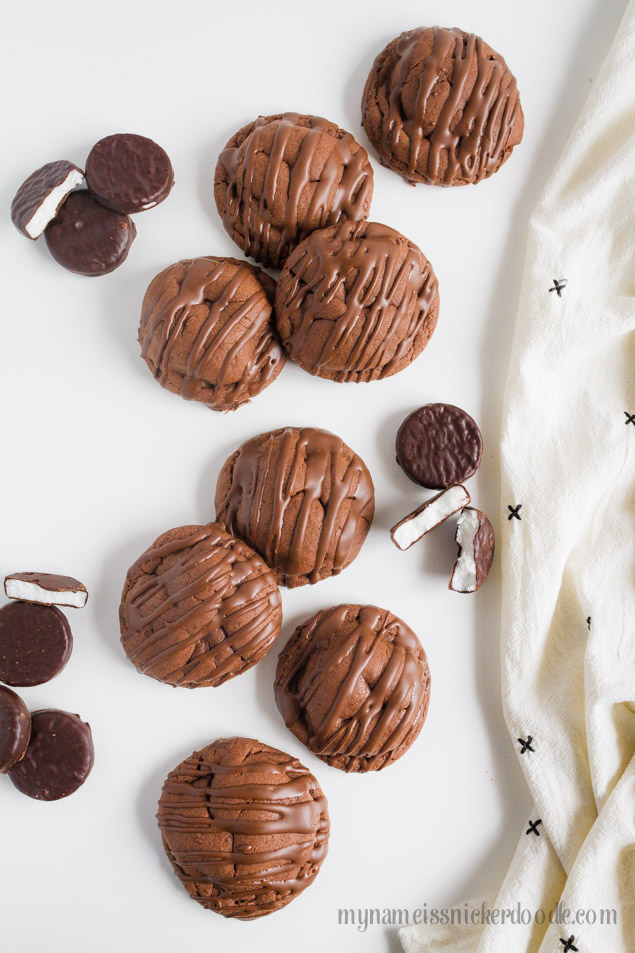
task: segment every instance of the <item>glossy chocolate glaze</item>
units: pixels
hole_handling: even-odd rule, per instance
[[[324,118],[290,112],[273,116],[260,117],[240,131],[231,139],[219,157],[215,178],[216,203],[226,230],[246,254],[267,265],[280,267],[293,248],[313,230],[335,224],[343,218],[358,219],[367,217],[373,188],[373,176],[367,153],[351,135]]]
[[[163,386],[186,399],[201,401],[216,410],[233,410],[266,388],[279,375],[286,358],[274,332],[271,305],[265,290],[264,273],[250,264],[231,258],[209,256],[181,261],[160,273],[151,283],[144,298],[139,334],[142,355],[156,380]]]
[[[365,87],[362,112],[364,126],[383,163],[397,170],[412,184],[422,181],[447,186],[478,182],[496,172],[523,136],[523,116],[515,80],[504,60],[479,37],[456,28],[422,27],[402,34],[377,57]]]
[[[332,228],[314,232],[290,256],[279,280],[276,298],[276,320],[283,343],[292,358],[310,373],[339,382],[361,382],[382,379],[400,371],[419,355],[429,341],[437,322],[439,302],[438,284],[433,269],[418,247],[393,229],[379,223],[353,222],[347,220]]]
[[[162,791],[157,816],[164,847],[177,875],[190,895],[203,906],[227,917],[254,919],[282,908],[314,881],[327,852],[330,826],[326,799],[313,775],[294,757],[251,739],[221,739],[186,759],[169,774]]]
[[[226,462],[219,477],[216,494],[217,519],[231,532],[247,541],[276,573],[279,583],[291,587],[315,582],[340,572],[355,558],[368,532],[374,513],[374,488],[370,474],[363,461],[336,435],[313,428],[286,428],[259,435],[246,442]]]
[[[280,594],[273,575],[258,555],[240,540],[232,538],[217,522],[203,526],[186,526],[165,533],[135,562],[128,572],[120,609],[121,641],[127,656],[140,672],[172,685],[190,687],[217,686],[248,669],[261,659],[279,633],[282,617]]]
[[[279,658],[275,684],[276,702],[287,726],[316,755],[330,765],[350,772],[380,770],[395,761],[410,747],[422,728],[429,704],[430,674],[425,652],[413,631],[402,621],[386,610],[374,606],[340,605],[320,612],[296,629]]]

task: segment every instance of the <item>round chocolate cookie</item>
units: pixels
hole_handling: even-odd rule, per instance
[[[496,172],[523,137],[524,120],[515,79],[502,57],[479,37],[455,28],[421,27],[403,33],[389,44],[377,57],[367,80],[362,100],[363,125],[383,164],[396,171],[413,185],[419,182],[447,186],[476,183]]]
[[[133,134],[114,134],[102,139],[92,148],[86,163],[86,179],[89,190],[106,207],[122,214],[131,214],[154,207],[165,199],[173,187],[174,177],[172,166],[167,153],[151,139]]]
[[[372,606],[340,605],[320,612],[297,628],[279,657],[275,683],[276,702],[287,726],[315,755],[333,767],[350,772],[378,771],[391,764],[403,755],[419,735],[427,713],[430,689],[430,673],[425,653],[415,633],[402,621],[386,610]]]
[[[215,498],[217,518],[229,531],[246,540],[275,572],[279,584],[291,588],[319,581],[342,571],[357,555],[366,537],[374,515],[374,487],[367,466],[340,438],[323,430],[291,427],[262,434],[247,441],[227,459],[219,475]]]
[[[443,489],[461,484],[474,474],[480,465],[483,445],[481,432],[472,417],[463,410],[453,405],[435,403],[426,405],[410,414],[402,423],[397,434],[396,443],[397,462],[412,481],[430,489]]]
[[[418,247],[398,232],[382,224],[348,221],[314,232],[298,246],[288,259],[278,282],[275,307],[277,326],[283,345],[295,362],[312,374],[337,382],[366,382],[391,376],[408,366],[425,348],[437,323],[439,304],[438,284],[433,269]]]
[[[153,279],[144,297],[139,334],[142,355],[153,375],[165,388],[187,399],[200,401],[213,409],[223,411],[234,410],[267,387],[278,376],[285,362],[284,353],[276,337],[272,317],[272,308],[275,283],[257,267],[235,259],[210,256],[182,261],[167,268]]]
[[[47,801],[57,800],[71,795],[85,782],[94,764],[94,750],[90,726],[82,721],[78,715],[55,709],[45,709],[33,713],[30,741],[24,758],[9,771],[9,777],[17,789],[32,798]]]
[[[188,687],[217,686],[252,667],[262,658],[280,632],[282,616],[280,595],[274,575],[258,555],[243,542],[231,536],[216,522],[208,525],[179,527],[162,534],[129,569],[123,591],[120,611],[121,641],[127,656],[140,672],[172,685]]]
[[[44,232],[46,243],[53,258],[61,265],[72,272],[88,276],[99,276],[112,272],[126,259],[136,234],[135,225],[127,215],[118,213],[104,207],[86,190],[71,192],[56,216]]]
[[[0,686],[0,774],[5,773],[24,757],[29,742],[31,731],[31,718],[27,706],[17,693],[4,686]]]
[[[13,686],[35,686],[49,681],[62,671],[71,655],[73,642],[69,624],[63,613],[56,607],[18,601],[13,601],[0,608],[0,681]]]
[[[373,174],[366,152],[351,135],[333,123],[316,116],[286,113],[259,118],[239,130],[228,142],[219,158],[214,179],[215,201],[226,231],[244,252],[267,266],[280,267],[294,247],[313,230],[338,223],[342,218],[359,220],[368,216],[373,188]]]
[[[330,828],[327,802],[315,777],[294,757],[253,739],[236,738],[220,739],[188,757],[167,776],[159,802],[157,818],[167,856],[189,895],[205,908],[227,916],[249,921],[283,908],[313,882],[327,853]]]

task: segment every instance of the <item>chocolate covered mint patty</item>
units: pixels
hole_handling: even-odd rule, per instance
[[[274,571],[279,583],[291,588],[319,581],[342,571],[357,555],[365,539],[374,515],[374,487],[367,466],[338,436],[319,429],[290,427],[262,434],[247,441],[225,462],[218,479],[215,498],[217,519],[232,533],[248,542]]]
[[[58,675],[66,665],[72,652],[73,642],[70,626],[64,614],[57,607],[18,601],[13,601],[0,608],[0,681],[13,686],[33,686],[43,684]]]
[[[341,219],[363,219],[368,215],[373,188],[373,174],[366,152],[349,133],[323,118],[295,113],[286,113],[259,118],[240,129],[228,142],[219,158],[214,179],[215,201],[226,231],[244,252],[267,266],[280,267],[294,247],[313,230],[338,223]]]
[[[44,235],[50,253],[57,262],[70,271],[90,277],[107,274],[119,267],[127,257],[131,246],[136,236],[136,227],[128,215],[116,212],[102,205],[85,189],[70,194],[46,229]]]
[[[164,200],[172,189],[174,178],[171,162],[165,150],[149,138],[134,134],[114,134],[101,139],[92,149],[86,162],[86,179],[89,190],[105,207],[124,214],[137,213],[155,206]]]
[[[140,672],[172,685],[188,687],[217,686],[248,669],[261,659],[279,633],[282,617],[280,594],[273,574],[260,557],[242,541],[231,536],[216,522],[203,526],[183,526],[164,533],[141,556],[128,571],[120,607],[121,641],[127,656]]]
[[[144,296],[139,334],[142,355],[153,375],[164,387],[186,399],[200,401],[215,410],[234,410],[267,387],[279,374],[285,362],[285,356],[276,335],[272,317],[272,307],[275,282],[259,268],[232,258],[210,256],[181,261],[167,268],[153,279]]]
[[[5,773],[24,757],[29,742],[31,731],[31,719],[27,706],[19,695],[6,686],[0,685],[0,773]]]
[[[52,221],[71,192],[84,184],[84,174],[75,164],[67,160],[58,160],[46,164],[31,174],[19,188],[13,200],[11,208],[11,218],[16,228],[28,238],[35,240],[42,234],[48,225]]]
[[[481,462],[483,442],[479,427],[468,413],[455,405],[439,403],[425,405],[411,413],[402,423],[396,436],[396,460],[411,481],[430,489],[443,489],[460,484],[470,478],[477,470]]]
[[[31,721],[31,737],[24,757],[10,769],[9,776],[16,788],[28,796],[38,800],[51,801],[70,796],[85,782],[94,764],[94,749],[90,725],[82,721],[78,715],[55,709],[45,709],[33,713]]]
[[[495,548],[494,530],[487,516],[482,511],[469,506],[464,508],[458,521],[455,537],[458,547],[458,555],[449,584],[449,589],[459,592],[469,593],[477,591],[485,581],[493,563]]]
[[[421,27],[403,33],[389,44],[377,57],[366,82],[362,102],[363,125],[383,164],[398,172],[412,185],[420,182],[448,186],[476,183],[496,172],[522,140],[524,121],[515,79],[501,56],[479,37],[456,28]]]
[[[278,331],[285,348],[296,363],[312,374],[338,382],[364,382],[388,377],[407,367],[425,348],[437,323],[439,304],[438,284],[432,267],[418,247],[394,229],[378,223],[344,221],[337,225],[314,232],[297,247],[287,260],[278,283],[275,308]]]
[[[6,595],[10,598],[40,604],[84,608],[88,598],[88,593],[84,584],[73,577],[63,575],[38,572],[20,572],[11,574],[5,577],[4,586]]]
[[[400,758],[416,739],[423,725],[429,704],[430,676],[426,655],[414,632],[401,620],[386,610],[372,606],[341,605],[319,612],[297,628],[279,657],[275,683],[276,702],[288,728],[315,754],[329,765],[350,772],[380,770]]]
[[[192,754],[169,773],[162,790],[157,817],[166,853],[188,894],[205,908],[226,916],[246,920],[261,917],[284,907],[313,882],[327,853],[330,824],[326,799],[316,779],[296,758],[251,738],[223,738]]]

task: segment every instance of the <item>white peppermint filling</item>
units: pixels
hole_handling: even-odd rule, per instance
[[[47,590],[36,583],[17,579],[9,579],[5,579],[5,592],[8,598],[16,599],[48,605],[57,605],[80,608],[85,606],[87,599],[87,591],[64,590],[56,591]]]
[[[79,169],[71,169],[63,182],[51,190],[44,200],[35,211],[24,227],[29,236],[33,239],[38,238],[44,231],[48,225],[55,217],[60,206],[68,194],[84,184],[85,178]]]
[[[406,550],[431,530],[470,503],[470,497],[464,487],[459,485],[447,489],[416,510],[402,522],[393,528],[391,535],[394,542],[400,550]]]
[[[472,507],[463,510],[459,519],[455,538],[457,543],[461,548],[460,555],[455,564],[450,583],[450,588],[455,591],[462,592],[472,592],[476,590],[477,574],[474,552],[474,541],[480,527],[480,521],[477,513]]]

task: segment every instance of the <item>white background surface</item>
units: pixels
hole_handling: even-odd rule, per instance
[[[74,574],[86,582],[91,595],[85,611],[67,610],[76,637],[73,658],[57,680],[22,692],[31,709],[53,706],[80,713],[93,727],[97,762],[88,783],[73,797],[50,805],[28,800],[0,777],[0,949],[20,953],[102,953],[140,948],[162,953],[193,941],[198,950],[397,950],[394,933],[376,925],[364,934],[337,924],[337,908],[435,906],[490,892],[500,884],[531,805],[499,707],[499,571],[474,598],[446,590],[455,552],[452,529],[442,530],[405,554],[392,547],[387,529],[427,494],[406,479],[394,462],[394,434],[405,414],[427,401],[457,402],[477,418],[486,440],[482,467],[468,489],[503,535],[498,490],[498,436],[502,396],[523,258],[527,218],[569,133],[621,17],[623,0],[505,2],[269,3],[119,2],[96,6],[36,1],[5,13],[0,61],[5,102],[2,192],[3,285],[1,394],[4,425],[1,480],[0,573],[37,569]],[[155,273],[180,257],[238,252],[222,229],[211,198],[215,157],[232,132],[257,115],[292,110],[328,116],[367,143],[359,123],[359,99],[373,57],[404,28],[437,23],[476,31],[505,56],[518,81],[526,120],[525,140],[498,175],[474,188],[410,188],[375,161],[375,193],[370,217],[401,230],[419,244],[436,268],[441,290],[440,323],[428,349],[409,369],[386,382],[354,386],[319,381],[292,366],[253,404],[227,417],[179,399],[158,387],[138,355],[137,326],[142,293]],[[419,739],[403,760],[378,775],[346,776],[314,759],[283,726],[272,696],[276,647],[257,668],[219,689],[175,690],[139,675],[123,655],[118,639],[117,603],[127,567],[160,532],[179,524],[211,520],[216,476],[225,457],[257,432],[287,425],[317,425],[337,432],[367,461],[376,485],[378,515],[358,561],[337,578],[284,594],[283,644],[296,623],[320,608],[343,601],[379,603],[392,609],[418,631],[433,671],[430,715]],[[153,813],[165,773],[194,749],[230,733],[254,736],[295,753],[317,774],[329,799],[332,824],[331,851],[315,884],[284,911],[256,923],[230,922],[203,910],[188,898],[163,855]],[[165,147],[175,166],[176,185],[166,203],[135,218],[139,235],[123,268],[94,281],[65,273],[48,255],[44,241],[28,242],[12,229],[7,210],[18,184],[45,161],[65,157],[82,165],[93,142],[119,130],[149,135]]]

